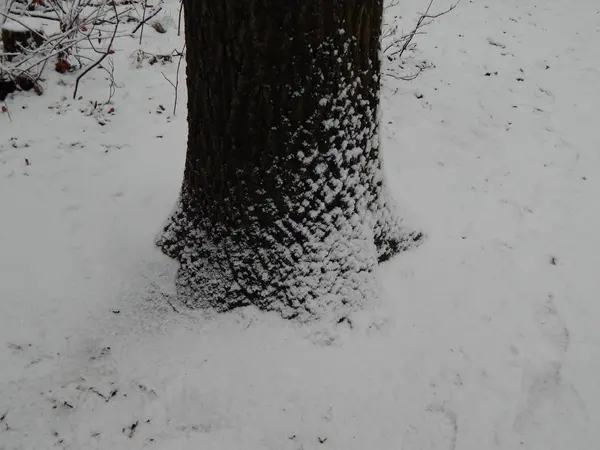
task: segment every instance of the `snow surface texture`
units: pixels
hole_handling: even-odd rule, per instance
[[[2,23],[0,28],[5,30],[17,32],[24,32],[34,30],[40,30],[40,20],[36,19],[28,18],[21,18],[18,20],[8,18],[4,17],[4,23]],[[0,11],[3,11],[1,5],[0,6]]]
[[[600,440],[600,405],[599,246],[600,215],[595,207],[600,186],[599,124],[600,72],[596,59],[600,41],[598,5],[590,1],[483,0],[465,3],[419,38],[420,56],[436,65],[410,84],[387,80],[383,108],[384,165],[393,195],[410,221],[425,229],[429,238],[418,250],[394,259],[381,268],[385,294],[378,305],[333,329],[296,325],[249,308],[218,316],[189,311],[171,300],[176,265],[152,246],[153,239],[178,195],[185,154],[185,110],[170,118],[159,105],[169,109],[173,94],[161,71],[174,80],[175,65],[136,68],[129,59],[136,41],[119,40],[116,54],[118,91],[112,106],[94,108],[90,101],[106,99],[107,87],[100,71],[82,83],[83,101],[69,101],[74,79],[65,76],[66,87],[50,79],[44,96],[20,95],[8,102],[12,122],[2,113],[0,122],[0,449],[189,449],[566,450],[594,450]],[[165,35],[147,33],[143,49],[162,54],[182,46],[172,31]],[[426,2],[407,1],[387,14],[424,9]]]
[[[231,180],[201,184],[205,175],[185,181],[181,198],[158,243],[167,254],[181,263],[176,282],[178,298],[190,307],[213,307],[221,311],[252,304],[262,309],[279,311],[285,318],[298,318],[303,321],[327,317],[337,322],[379,295],[376,273],[378,263],[414,245],[415,239],[402,229],[384,189],[380,160],[376,97],[367,98],[368,87],[349,62],[354,43],[345,38],[341,29],[340,45],[327,42],[310,53],[314,69],[302,86],[285,86],[295,93],[305,85],[313,86],[316,92],[333,92],[321,100],[300,128],[293,130],[286,146],[300,149],[266,164],[269,173],[249,176],[255,168],[246,162],[245,172]],[[293,118],[285,117],[272,126],[276,137],[293,122]],[[196,172],[211,170],[191,159],[190,165]],[[217,206],[212,185],[219,185]],[[324,61],[332,61],[324,71],[318,67]],[[259,201],[246,193],[257,190]],[[310,95],[297,94],[310,104]],[[281,214],[281,203],[286,205],[287,214]],[[290,173],[289,167],[299,167],[298,173]],[[274,191],[261,187],[278,186]],[[262,183],[248,179],[261,177]],[[225,228],[224,219],[232,224]],[[375,74],[368,76],[371,83]]]

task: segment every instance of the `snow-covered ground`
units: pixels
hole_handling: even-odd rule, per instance
[[[459,7],[419,37],[419,57],[436,65],[412,82],[385,80],[383,124],[386,172],[405,219],[428,234],[425,244],[392,260],[380,269],[386,296],[355,319],[356,327],[295,324],[249,308],[222,315],[188,311],[172,300],[175,264],[153,247],[153,239],[176,200],[184,163],[186,135],[185,100],[172,117],[173,89],[163,76],[175,78],[176,64],[137,67],[131,56],[137,48],[135,38],[117,41],[116,74],[119,87],[112,105],[92,107],[107,98],[107,86],[101,71],[87,78],[80,88],[81,100],[70,100],[75,76],[51,77],[43,96],[19,95],[7,101],[8,113],[0,114],[0,449],[210,449],[479,450],[483,449],[592,450],[600,443],[600,279],[600,210],[597,206],[600,192],[600,6],[594,0],[463,0]],[[167,53],[183,44],[172,28],[163,36],[146,29],[144,50]],[[427,0],[410,0],[386,11],[388,15],[411,14],[426,7]],[[177,1],[170,1],[170,13],[176,18]]]

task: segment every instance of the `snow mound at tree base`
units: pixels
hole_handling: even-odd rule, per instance
[[[302,243],[279,239],[276,228],[261,230],[229,230],[222,226],[211,224],[200,216],[184,211],[181,201],[156,242],[163,252],[180,263],[176,281],[178,298],[190,308],[212,308],[218,311],[227,311],[241,306],[255,305],[261,309],[279,311],[283,317],[305,321],[331,316],[338,320],[378,297],[380,290],[376,270],[380,261],[385,261],[395,254],[415,246],[422,238],[422,233],[404,231],[387,208],[379,210],[379,220],[375,219],[373,212],[368,211],[361,217],[356,216],[346,221],[334,221],[341,226],[324,237],[319,233],[310,231],[320,229],[321,223],[304,225],[304,234],[311,237]]]

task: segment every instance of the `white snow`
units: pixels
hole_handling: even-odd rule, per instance
[[[17,18],[7,17],[2,16],[4,20],[3,23],[0,23],[0,28],[5,30],[19,32],[32,31],[38,31],[42,29],[45,24],[42,20],[33,18],[21,17]],[[0,6],[0,11],[3,11],[1,7]]]
[[[7,101],[8,113],[0,113],[0,449],[215,449],[590,450],[598,447],[600,415],[600,301],[599,175],[600,13],[595,1],[481,0],[461,3],[457,10],[428,27],[413,61],[435,64],[410,83],[387,78],[383,94],[383,137],[386,176],[403,218],[426,233],[428,239],[417,249],[395,258],[381,268],[385,296],[371,308],[332,329],[324,325],[298,325],[248,308],[224,315],[188,311],[172,299],[175,264],[153,247],[153,240],[177,199],[185,158],[186,126],[183,86],[176,118],[169,115],[174,92],[160,72],[175,80],[176,64],[136,67],[131,61],[137,39],[118,39],[115,60],[118,89],[112,105],[92,107],[108,97],[104,72],[93,72],[79,87],[83,100],[70,100],[76,74],[64,76],[66,87],[51,73],[43,96],[22,93]],[[183,44],[173,28],[164,36],[147,29],[143,50],[167,54]],[[402,16],[405,29],[427,0],[409,0],[385,12]],[[170,16],[177,17],[178,1],[169,1]]]

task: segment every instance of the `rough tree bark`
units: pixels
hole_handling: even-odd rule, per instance
[[[378,111],[380,77],[379,46],[383,0],[184,0],[187,50],[188,117],[189,129],[187,160],[179,203],[157,242],[165,253],[181,262],[177,278],[178,294],[191,306],[212,306],[221,311],[252,303],[260,308],[280,311],[283,316],[304,319],[360,306],[378,291],[373,269],[382,261],[413,244],[421,234],[403,232],[385,193],[379,156]]]

